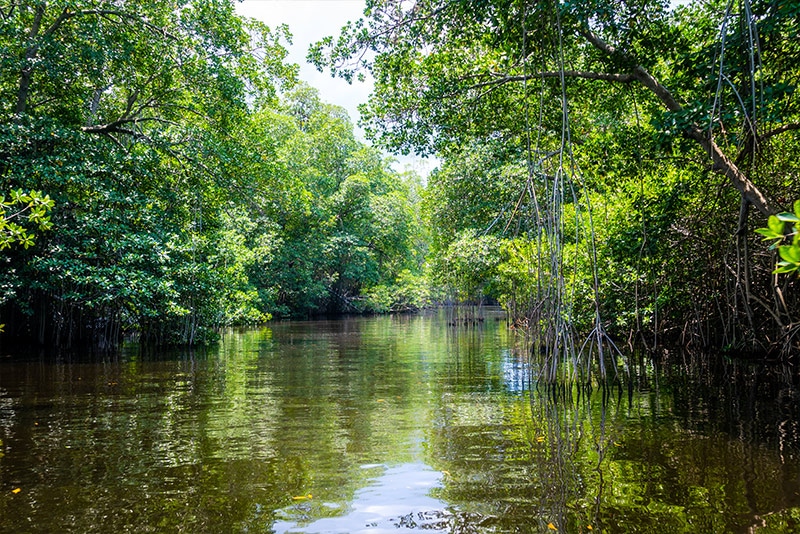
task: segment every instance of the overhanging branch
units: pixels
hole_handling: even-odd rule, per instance
[[[131,124],[135,126],[144,122],[154,122],[176,126],[178,124],[172,121],[156,117],[145,117],[143,118],[138,118],[122,119],[101,125],[84,126],[80,130],[85,133],[102,134],[119,133],[131,135],[137,135],[137,133],[122,126]]]
[[[710,156],[714,164],[714,170],[726,176],[741,194],[744,199],[765,215],[773,214],[774,209],[769,201],[753,183],[720,148],[697,124],[693,123],[685,127],[686,134],[700,144]],[[638,65],[632,70],[632,76],[655,95],[670,112],[681,112],[683,108],[670,91],[642,66]],[[587,29],[578,33],[597,49],[609,55],[619,55],[618,51],[595,34]]]

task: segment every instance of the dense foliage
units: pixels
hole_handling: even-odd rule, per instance
[[[0,4],[0,190],[3,194],[0,306],[7,337],[63,346],[86,342],[112,348],[129,332],[150,343],[197,343],[213,340],[220,326],[260,322],[274,316],[415,309],[429,301],[430,282],[460,302],[499,301],[536,333],[536,347],[558,371],[560,362],[571,361],[570,373],[582,373],[588,362],[578,354],[596,354],[603,374],[615,342],[657,347],[667,343],[735,350],[788,350],[800,340],[797,216],[790,203],[800,197],[796,160],[800,128],[798,16],[796,1],[693,2],[674,8],[661,0],[538,2],[514,0],[369,0],[363,18],[311,49],[309,58],[349,80],[368,70],[375,79],[374,97],[363,107],[364,127],[377,144],[394,151],[437,155],[442,162],[424,189],[418,177],[394,173],[380,153],[357,140],[345,111],[324,103],[315,90],[296,82],[296,66],[285,63],[287,31],[236,16],[232,1],[29,1]]]
[[[0,190],[11,196],[3,205],[1,255],[0,304],[6,339],[33,340],[46,345],[115,347],[126,333],[137,334],[143,342],[193,344],[214,340],[219,326],[264,321],[271,316],[414,307],[426,296],[407,293],[417,285],[421,265],[414,206],[417,195],[415,179],[394,174],[380,153],[355,140],[350,121],[341,109],[324,104],[314,90],[296,84],[296,66],[285,63],[287,28],[273,29],[235,15],[233,1],[30,1],[0,3]],[[29,229],[17,223],[25,215]]]
[[[350,24],[337,39],[329,38],[311,49],[310,58],[349,80],[365,68],[376,78],[376,89],[364,111],[366,127],[380,144],[402,152],[436,153],[444,162],[431,178],[426,203],[432,229],[438,275],[465,293],[491,292],[533,328],[552,361],[572,360],[578,368],[583,360],[572,357],[583,347],[593,347],[601,362],[609,338],[654,347],[667,339],[688,346],[744,350],[787,349],[799,341],[797,277],[772,273],[776,259],[753,231],[800,196],[796,158],[800,131],[798,3],[787,0],[702,1],[674,7],[664,0],[537,2],[514,0],[370,0],[363,19]],[[481,264],[466,269],[481,281],[464,277],[463,257]],[[489,249],[492,262],[483,262],[478,251]],[[779,249],[785,262],[787,258],[791,245]]]

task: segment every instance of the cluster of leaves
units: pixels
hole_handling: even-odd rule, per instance
[[[793,213],[785,212],[769,216],[767,228],[760,228],[755,231],[764,236],[764,241],[771,241],[770,249],[777,249],[781,259],[778,263],[774,272],[778,274],[787,273],[796,273],[800,276],[800,201],[795,201]],[[784,231],[787,223],[792,224],[792,231],[786,235]],[[782,245],[787,239],[791,239],[791,243]]]
[[[26,193],[19,189],[11,191],[8,201],[4,196],[0,196],[0,251],[15,244],[20,245],[27,249],[34,244],[34,234],[29,232],[26,228],[16,221],[24,219],[30,224],[42,231],[49,230],[52,226],[48,213],[54,207],[54,202],[48,195],[44,195],[38,191],[33,191]]]

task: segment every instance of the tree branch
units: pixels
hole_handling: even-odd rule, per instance
[[[765,215],[773,214],[774,209],[769,201],[744,173],[727,157],[713,139],[707,136],[697,124],[692,123],[684,129],[687,135],[698,142],[710,156],[714,164],[714,170],[726,176],[737,189],[744,199]],[[665,106],[669,111],[676,112],[683,111],[682,107],[667,88],[663,85],[642,66],[638,65],[633,69],[632,76],[653,93]],[[587,29],[578,32],[596,48],[609,55],[617,55],[618,51],[595,34]]]
[[[758,137],[762,141],[789,131],[800,130],[800,123],[789,123],[765,132]]]
[[[744,164],[748,157],[754,153],[762,142],[788,131],[800,130],[800,123],[788,123],[790,124],[785,124],[761,134],[755,140],[752,134],[746,136],[744,146],[736,158],[735,163],[738,166]]]
[[[71,12],[65,7],[59,16],[47,29],[43,34],[45,38],[54,33],[66,21],[81,16],[95,15],[106,18],[113,16],[122,19],[126,19],[140,24],[154,33],[176,40],[178,38],[164,29],[145,20],[140,16],[122,11],[117,10],[99,9],[93,9],[74,11]]]
[[[123,127],[121,126],[131,124],[135,126],[143,122],[154,122],[176,126],[178,123],[156,117],[147,117],[143,118],[125,118],[101,125],[91,125],[82,127],[81,131],[85,133],[100,134],[108,135],[112,133],[120,133],[134,136],[135,137],[147,137],[132,130]]]
[[[15,106],[15,116],[20,117],[26,110],[33,73],[33,61],[38,53],[39,46],[34,40],[38,35],[44,15],[45,5],[37,6],[32,26],[28,36],[29,41],[33,43],[25,50],[23,67],[20,72],[20,76],[17,93],[17,100]]]

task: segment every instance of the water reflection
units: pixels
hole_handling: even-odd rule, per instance
[[[0,363],[0,532],[453,532],[650,532],[790,532],[800,530],[800,398],[791,371],[727,362],[714,369],[681,361],[640,374],[633,390],[575,390],[557,397],[532,381],[523,346],[519,348],[501,320],[473,327],[456,329],[434,315],[273,324],[269,329],[228,333],[219,348],[206,353],[142,354],[135,352],[101,360],[75,357],[58,361],[4,357]]]
[[[445,503],[430,496],[433,489],[441,487],[442,474],[423,464],[413,463],[391,467],[379,466],[362,466],[362,469],[380,472],[377,477],[356,492],[351,505],[340,515],[315,519],[331,511],[338,514],[342,512],[338,503],[322,502],[318,504],[313,499],[313,495],[294,498],[299,502],[279,512],[287,519],[277,521],[274,527],[276,533],[384,533],[397,533],[399,528],[405,533],[440,532],[447,531],[449,514]]]

